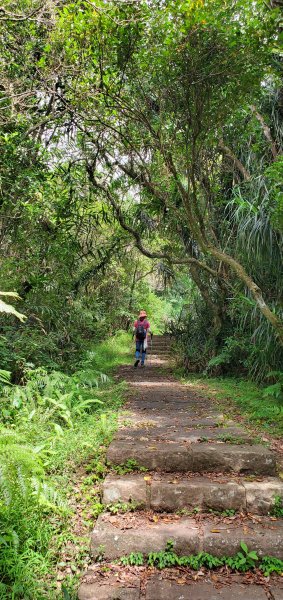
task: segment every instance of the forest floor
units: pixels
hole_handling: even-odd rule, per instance
[[[167,358],[167,346],[160,337],[155,355],[149,356],[147,367],[134,369],[132,365],[120,367],[117,377],[128,383],[128,399],[120,413],[118,431],[107,452],[107,463],[112,467],[104,482],[102,492],[103,511],[98,518],[91,539],[91,552],[94,560],[82,580],[79,592],[79,600],[134,600],[138,599],[155,600],[170,598],[174,600],[231,600],[235,598],[250,600],[283,600],[283,584],[280,575],[263,574],[264,568],[260,564],[270,564],[270,556],[282,559],[283,537],[283,522],[276,513],[274,499],[283,497],[283,483],[277,475],[281,448],[278,439],[246,426],[243,417],[223,413],[221,401],[209,396],[199,383],[186,383],[176,380]],[[234,557],[233,569],[217,563],[222,556]],[[191,555],[190,564],[175,564],[177,556]],[[243,573],[235,572],[238,559],[242,562]],[[238,555],[240,549],[243,559]]]

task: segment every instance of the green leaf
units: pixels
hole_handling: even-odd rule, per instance
[[[242,549],[245,553],[246,555],[248,552],[248,548],[246,544],[244,543],[246,542],[241,541],[240,545]]]

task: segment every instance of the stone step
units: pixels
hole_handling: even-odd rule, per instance
[[[125,464],[130,459],[134,460],[140,465],[152,471],[157,470],[168,472],[226,472],[258,474],[271,476],[276,475],[276,466],[275,455],[262,445],[245,445],[202,443],[191,443],[181,445],[177,442],[154,441],[154,443],[137,440],[114,440],[109,447],[107,454],[107,459],[110,464],[117,465]]]
[[[170,350],[172,345],[170,342],[162,343],[156,343],[153,339],[152,346],[153,348],[159,351],[160,350]],[[149,341],[149,346],[151,346],[151,341]]]
[[[162,352],[170,352],[171,350],[171,346],[169,345],[160,345],[152,344],[152,350],[157,353]],[[151,344],[149,341],[148,348],[149,349],[151,349]]]
[[[162,511],[174,512],[186,508],[191,510],[195,508],[205,511],[212,510],[221,512],[232,509],[238,511],[262,515],[266,515],[271,511],[276,496],[283,497],[283,481],[276,478],[267,478],[262,481],[248,481],[243,478],[237,478],[233,480],[223,477],[219,478],[194,476],[190,477],[175,477],[163,475],[160,479],[153,475],[128,474],[123,476],[107,475],[103,485],[103,503],[107,505],[119,502],[127,503],[132,502],[137,503],[138,507]]]
[[[152,344],[152,348],[155,352],[164,351],[171,351],[171,346],[170,344],[162,345],[158,345],[154,343]],[[151,348],[151,344],[149,341],[148,348]]]
[[[122,427],[116,434],[115,439],[120,440],[131,440],[154,443],[161,440],[173,442],[179,442],[181,445],[187,442],[191,443],[202,442],[202,443],[214,440],[223,443],[230,438],[235,443],[240,444],[249,443],[254,444],[252,435],[242,428],[235,426],[224,427],[196,428],[189,429],[170,427],[152,427],[139,427],[135,429],[131,427]]]
[[[162,349],[152,348],[152,350],[149,346],[146,353],[151,354],[155,356],[171,356],[171,352],[170,349]]]
[[[82,581],[78,595],[79,600],[192,600],[271,600],[283,600],[283,584],[279,581],[272,581],[268,591],[261,585],[248,580],[244,575],[229,575],[229,579],[226,583],[224,578],[214,576],[214,580],[203,574],[201,580],[196,580],[176,570],[171,570],[171,577],[164,572],[156,574],[146,574],[137,569],[124,568],[123,575],[118,567],[110,563],[101,566],[96,564],[90,566]]]
[[[156,350],[150,351],[152,350],[148,350],[147,353],[148,357],[149,356],[160,358],[168,358],[172,357],[172,355],[171,353],[167,351],[165,352],[160,352]]]
[[[167,348],[172,346],[172,342],[169,340],[156,340],[156,339],[154,336],[152,340],[152,345],[156,348]],[[151,343],[151,339],[149,337],[150,341]]]
[[[114,560],[134,552],[141,552],[147,554],[153,551],[163,551],[169,539],[174,542],[174,551],[179,555],[197,554],[202,551],[218,556],[232,556],[240,550],[240,545],[243,540],[250,550],[255,550],[259,556],[270,555],[283,560],[283,520],[272,521],[267,517],[257,518],[256,522],[250,519],[238,520],[226,520],[219,523],[212,519],[207,518],[203,520],[172,515],[149,515],[135,512],[118,515],[110,515],[106,513],[99,516],[91,537],[91,553],[95,560],[102,554],[106,560]]]
[[[153,356],[153,357],[162,358],[168,358],[172,357],[172,356],[171,352],[167,350],[168,351],[163,351],[161,352],[155,349],[154,348],[151,352],[150,348],[147,352],[147,354]]]

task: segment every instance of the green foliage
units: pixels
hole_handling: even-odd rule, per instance
[[[283,372],[281,371],[275,371],[277,372],[272,372],[268,374],[268,376],[278,380],[277,381],[277,382],[271,385],[267,386],[264,390],[264,394],[263,394],[265,398],[273,400],[278,403],[281,404],[283,403]]]
[[[106,505],[106,510],[112,514],[124,513],[129,512],[133,512],[138,509],[140,505],[136,502],[135,501],[132,501],[128,502],[118,502]]]
[[[283,167],[283,158],[280,154],[275,161],[266,169],[265,173],[267,180],[270,184],[270,192],[272,200],[272,223],[275,229],[283,232],[283,196],[282,189]]]
[[[264,396],[264,388],[250,381],[244,379],[224,377],[224,378],[201,377],[193,375],[189,378],[185,376],[184,381],[189,381],[200,395],[210,396],[217,400],[220,406],[222,402],[224,411],[231,410],[240,411],[246,419],[263,432],[267,432],[273,435],[282,436],[283,430],[283,411],[282,406],[278,401],[273,398]]]
[[[272,557],[264,557],[260,560],[255,551],[250,551],[245,543],[241,542],[241,550],[231,557],[217,557],[205,552],[201,552],[197,555],[179,556],[174,552],[174,541],[168,541],[164,551],[155,552],[151,552],[145,557],[140,553],[132,553],[128,556],[124,556],[120,560],[123,565],[140,566],[146,565],[150,567],[156,567],[160,569],[168,568],[178,566],[190,568],[197,571],[203,568],[212,569],[216,569],[223,566],[229,567],[232,571],[241,572],[245,572],[257,568],[267,576],[273,572],[282,573],[283,569],[283,561]]]
[[[129,459],[124,463],[122,463],[118,465],[111,465],[112,467],[118,475],[121,475],[133,472],[147,472],[147,468],[141,465],[134,459]]]
[[[11,381],[11,372],[4,370],[0,370],[0,383],[7,385],[9,385]]]
[[[94,348],[84,356],[83,360],[85,367],[90,363],[90,368],[94,368],[102,372],[111,370],[120,364],[130,361],[130,347],[131,339],[130,335],[119,330],[114,337],[109,337]]]
[[[22,314],[17,311],[13,306],[4,302],[0,299],[0,312],[16,316],[20,321],[24,322],[24,321],[26,317]],[[11,297],[15,299],[20,299],[19,295],[15,292],[0,292],[0,296],[6,296]]]
[[[233,517],[236,513],[237,511],[234,509],[226,509],[222,511],[212,510],[214,509],[209,509],[209,512],[215,515],[217,515],[225,517]]]
[[[270,512],[270,514],[278,518],[282,518],[283,516],[283,499],[280,497],[282,496],[277,495],[274,499],[274,504]]]
[[[122,402],[124,384],[114,384],[112,380],[98,371],[93,352],[86,353],[86,362],[81,361],[80,368],[72,376],[56,371],[49,373],[43,367],[35,369],[29,368],[25,370],[26,385],[1,385],[1,421],[6,426],[1,428],[0,445],[1,468],[0,477],[0,533],[1,553],[0,566],[1,580],[0,597],[6,600],[12,596],[16,599],[59,598],[58,593],[50,587],[49,575],[56,579],[56,567],[63,542],[72,538],[71,512],[67,495],[71,479],[82,464],[89,464],[92,484],[106,474],[104,451],[117,425],[117,411]],[[103,356],[105,370],[109,372],[113,365],[113,346],[115,350],[115,365],[123,361],[127,350],[118,335],[119,342],[108,341],[111,350],[107,351],[107,341],[103,343],[102,352],[97,345],[98,356]],[[101,502],[89,500],[92,519],[97,517],[103,509]],[[74,594],[75,582],[65,580],[65,587],[68,593]],[[76,569],[84,568],[85,562],[77,552]],[[82,544],[80,538],[77,543]]]
[[[276,573],[280,575],[282,575],[283,566],[281,560],[274,557],[271,557],[267,556],[262,558],[260,564],[259,563],[259,568],[263,573],[265,577],[269,577],[272,573]]]
[[[144,564],[144,558],[142,553],[140,552],[132,552],[130,555],[122,557],[120,560],[121,560],[122,565],[126,566],[130,565],[131,566],[143,566]]]
[[[218,439],[226,443],[229,443],[235,445],[239,445],[248,444],[250,445],[261,444],[263,443],[259,435],[254,437],[251,436],[247,439],[246,437],[234,436],[230,434],[222,434],[224,435],[219,435],[217,439]],[[266,445],[269,442],[265,442]]]
[[[38,0],[21,0],[15,14],[15,0],[7,0],[0,24],[0,46],[3,68],[0,125],[1,288],[18,291],[1,293],[21,300],[21,313],[1,300],[0,363],[0,421],[10,433],[3,435],[2,510],[8,537],[5,541],[1,596],[19,598],[51,597],[43,581],[57,559],[48,555],[53,533],[64,532],[57,489],[74,466],[84,463],[96,482],[108,471],[101,448],[110,441],[123,393],[123,384],[114,385],[104,374],[130,359],[130,327],[140,308],[146,308],[155,334],[163,331],[170,321],[187,369],[214,374],[242,374],[270,384],[264,392],[239,393],[239,403],[256,423],[280,432],[282,412],[281,376],[270,379],[267,373],[281,369],[283,351],[277,340],[278,331],[261,311],[262,302],[256,302],[248,278],[234,280],[234,259],[261,288],[275,320],[282,318],[282,230],[281,89],[278,39],[279,13],[260,1],[237,0],[231,4],[175,1],[159,2],[99,2],[95,8],[89,2],[78,8],[74,1],[44,5]],[[119,472],[145,469],[130,459]],[[102,504],[94,501],[93,514],[98,515]],[[63,589],[65,598],[73,592],[71,584]],[[219,259],[211,250],[223,251]]]

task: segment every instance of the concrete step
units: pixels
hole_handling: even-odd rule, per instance
[[[140,465],[152,471],[156,470],[168,472],[221,472],[248,473],[272,476],[276,475],[276,466],[275,455],[262,445],[244,445],[204,443],[190,443],[181,445],[177,442],[166,443],[165,441],[146,442],[133,440],[114,440],[109,447],[107,454],[107,459],[110,464],[119,465],[126,463],[129,459],[133,459]]]
[[[153,346],[154,346],[157,348],[166,348],[171,347],[173,342],[168,339],[169,340],[157,340],[156,337],[153,336],[152,341]]]
[[[152,349],[157,352],[167,351],[167,352],[171,350],[171,346],[169,345],[164,345],[160,346],[153,343],[152,345]],[[151,348],[151,344],[150,345],[149,343],[148,348]]]
[[[161,426],[157,427],[152,426],[150,427],[139,427],[135,429],[131,427],[122,427],[116,434],[115,440],[131,440],[154,443],[161,440],[173,442],[179,442],[180,444],[202,442],[202,443],[214,440],[222,443],[226,440],[231,440],[238,444],[250,443],[253,444],[253,437],[249,432],[242,428],[237,426],[217,427],[188,428],[176,429],[174,426],[170,428]]]
[[[134,552],[141,552],[145,554],[154,551],[163,551],[169,539],[174,542],[174,550],[179,555],[197,554],[202,551],[218,556],[232,556],[240,550],[240,545],[243,540],[250,550],[255,550],[259,556],[269,555],[283,560],[283,520],[272,521],[267,517],[257,518],[256,522],[250,519],[239,520],[225,519],[220,522],[207,518],[202,520],[167,514],[166,515],[141,513],[136,512],[119,515],[110,515],[106,513],[99,516],[91,537],[91,553],[95,560],[102,552],[105,560],[114,560]]]
[[[171,350],[171,349],[170,345],[162,346],[158,346],[155,344],[153,344],[152,347],[152,351],[156,353],[170,352]],[[149,350],[151,349],[151,345],[149,342],[148,348]]]
[[[138,569],[125,568],[122,575],[119,567],[112,564],[101,565],[93,564],[89,569],[82,581],[78,596],[79,600],[200,600],[265,600],[269,599],[283,600],[283,584],[279,581],[271,582],[270,590],[266,591],[265,586],[248,581],[244,575],[229,575],[229,580],[225,586],[225,580],[219,580],[216,575],[213,580],[203,574],[201,580],[194,580],[183,573],[171,569],[171,576],[164,572],[156,574],[146,574]]]
[[[150,348],[147,352],[147,354],[152,355],[156,357],[163,358],[168,358],[172,356],[172,354],[170,351],[170,350],[159,352],[158,350],[154,349],[151,351]]]
[[[162,511],[174,512],[185,508],[191,510],[195,508],[205,511],[213,510],[222,512],[231,509],[238,511],[262,515],[267,515],[273,507],[276,496],[283,497],[283,481],[276,478],[268,478],[256,481],[248,481],[243,478],[237,478],[233,480],[223,477],[219,478],[194,476],[190,477],[164,475],[158,479],[155,475],[128,474],[123,476],[107,475],[103,485],[103,503],[107,505],[119,502],[127,503],[132,502],[137,503],[138,507]]]
[[[171,346],[170,344],[162,345],[158,345],[153,342],[152,347],[152,348],[155,352],[164,351],[171,351]],[[149,344],[148,346],[150,349],[151,345],[151,344]]]

